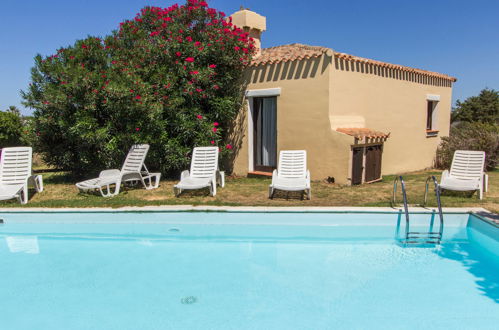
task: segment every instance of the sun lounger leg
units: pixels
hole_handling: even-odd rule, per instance
[[[214,181],[212,181],[210,185],[210,194],[211,196],[215,196],[216,194],[216,180]]]
[[[145,189],[149,190],[154,189],[159,187],[161,173],[150,173],[149,175],[144,178],[142,178],[142,182],[145,188]]]
[[[271,187],[269,187],[269,198],[272,199],[273,199],[274,195],[274,189]]]
[[[28,187],[26,183],[20,191],[18,197],[18,199],[21,204],[27,204],[28,200]]]
[[[35,189],[38,193],[43,192],[44,187],[43,183],[43,179],[41,175],[36,175],[34,178],[34,183]]]
[[[116,182],[114,192],[112,192],[112,190],[110,186],[110,184],[106,185],[105,184],[106,190],[106,191],[103,190],[102,187],[99,187],[99,190],[102,196],[105,197],[111,197],[119,194],[120,188],[120,182]]]

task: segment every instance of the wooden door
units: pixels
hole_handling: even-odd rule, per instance
[[[364,148],[353,148],[352,155],[352,185],[358,185],[362,183],[363,165],[363,156]]]
[[[377,180],[381,178],[381,171],[382,149],[382,145],[374,145],[366,147],[365,175],[365,182],[369,182]]]

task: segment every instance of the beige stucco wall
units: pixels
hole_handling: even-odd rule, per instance
[[[328,119],[329,103],[331,57],[325,55],[319,58],[260,66],[249,70],[247,76],[247,90],[275,88],[281,88],[281,94],[277,98],[277,150],[300,149],[308,150],[308,165],[313,180],[319,180],[336,174],[343,166],[337,166],[338,158],[349,159],[348,143],[341,147],[342,142],[351,140],[331,131]],[[248,144],[248,110],[246,105],[236,118],[233,139],[238,146],[235,151],[235,156],[233,172],[237,175],[246,175],[249,169]],[[242,137],[237,136],[237,132],[244,133]]]
[[[336,182],[342,184],[349,184],[351,175],[351,148],[354,142],[354,138],[336,131],[336,127],[364,127],[392,133],[384,145],[382,168],[382,174],[391,174],[423,169],[432,166],[436,148],[442,136],[448,136],[451,105],[451,88],[404,80],[401,76],[386,77],[392,73],[371,71],[367,68],[351,67],[347,71],[345,65],[341,66],[328,54],[320,58],[254,67],[247,71],[247,90],[274,88],[281,88],[281,94],[277,98],[277,150],[304,149],[308,151],[308,164],[313,180],[322,180],[330,176],[335,178]],[[235,121],[231,135],[235,147],[232,172],[237,175],[245,175],[249,172],[248,137],[248,109],[246,104]],[[427,94],[440,95],[437,126],[440,131],[437,137],[426,137]]]
[[[378,72],[371,66],[360,67],[335,60],[331,71],[330,120],[333,127],[338,123],[342,122],[342,127],[348,127],[348,116],[357,126],[363,120],[365,127],[385,132],[390,132],[390,136],[384,144],[382,167],[382,174],[394,174],[432,167],[436,149],[442,136],[448,136],[449,131],[452,87],[436,86],[434,84],[448,84],[448,82],[440,81],[429,84],[404,80],[408,78],[393,72]],[[439,132],[438,137],[427,137],[426,130],[427,94],[440,95],[440,100],[437,106],[437,128]]]

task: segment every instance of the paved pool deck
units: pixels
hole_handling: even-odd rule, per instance
[[[243,206],[239,207],[227,206],[208,206],[204,205],[200,206],[188,205],[169,205],[165,206],[147,206],[139,207],[131,206],[116,208],[40,208],[28,207],[0,208],[0,213],[25,213],[52,212],[70,213],[83,212],[99,213],[104,212],[109,212],[113,213],[118,212],[216,212],[260,212],[264,213],[273,212],[291,212],[314,213],[393,213],[404,212],[403,207],[304,207],[255,207]],[[473,213],[481,217],[499,228],[499,215],[480,207],[446,207],[442,209],[444,213]],[[409,213],[427,213],[438,212],[438,208],[426,207],[409,207]]]

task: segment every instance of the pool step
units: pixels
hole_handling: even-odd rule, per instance
[[[406,240],[402,240],[402,242],[401,243],[405,245],[439,245],[440,243],[440,241],[439,240],[433,241],[426,241],[422,240],[414,241]]]
[[[408,232],[405,239],[401,239],[400,242],[404,244],[430,244],[435,245],[440,244],[440,242],[442,238],[442,236],[440,232]]]
[[[408,232],[406,238],[407,239],[413,239],[424,238],[433,238],[441,240],[442,236],[440,232]]]

